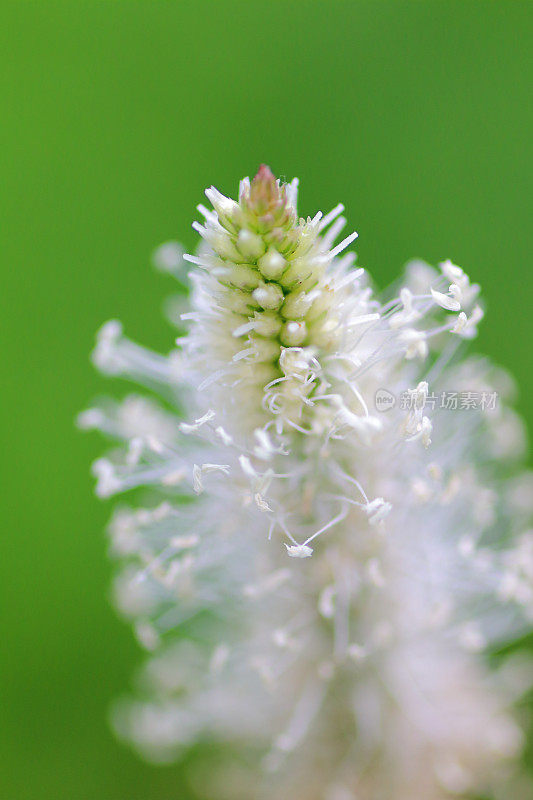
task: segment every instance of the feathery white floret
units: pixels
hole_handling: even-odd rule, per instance
[[[354,269],[355,255],[346,252],[356,233],[335,244],[345,224],[341,204],[327,215],[304,219],[297,216],[297,181],[283,185],[263,166],[254,180],[242,180],[237,203],[211,187],[206,193],[214,209],[198,208],[205,222],[194,224],[203,241],[196,255],[183,255],[174,242],[156,250],[155,264],[183,279],[183,258],[191,264],[191,311],[181,316],[189,330],[168,357],[157,355],[129,341],[116,321],[101,328],[93,360],[105,373],[125,376],[161,393],[165,405],[134,397],[83,412],[81,426],[100,429],[123,445],[93,466],[100,497],[145,485],[162,500],[149,508],[117,510],[111,524],[112,549],[123,565],[116,583],[117,607],[135,622],[137,639],[152,654],[142,675],[140,697],[120,703],[114,719],[119,733],[149,759],[170,761],[199,738],[217,736],[263,754],[264,784],[244,769],[227,796],[303,800],[434,800],[498,785],[503,763],[521,750],[521,732],[509,709],[516,697],[499,672],[488,670],[480,653],[525,632],[533,615],[533,549],[524,489],[501,478],[514,459],[523,432],[504,402],[509,382],[484,361],[454,357],[461,338],[472,338],[482,315],[477,292],[462,269],[447,260],[438,272],[422,262],[411,262],[397,297],[377,299],[363,269]],[[463,394],[499,392],[500,405],[485,412],[451,411],[434,399],[450,388]],[[385,386],[390,398],[408,398],[381,411],[374,400]],[[203,792],[215,800],[224,796],[219,778]]]

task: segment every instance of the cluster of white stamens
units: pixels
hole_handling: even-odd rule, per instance
[[[93,465],[102,498],[140,486],[149,487],[148,508],[117,510],[111,525],[112,547],[123,566],[116,582],[117,607],[134,621],[138,641],[154,653],[142,674],[140,699],[118,704],[116,729],[150,759],[171,760],[204,735],[236,742],[258,754],[270,776],[263,787],[244,767],[225,794],[220,782],[198,789],[213,800],[274,796],[294,800],[434,800],[498,785],[501,764],[520,750],[521,734],[508,709],[517,696],[498,672],[487,671],[479,652],[523,634],[533,613],[533,549],[527,528],[530,507],[498,473],[516,458],[504,445],[518,425],[505,404],[510,382],[486,363],[455,357],[461,338],[472,338],[483,313],[476,303],[479,289],[460,268],[446,260],[438,270],[413,261],[396,297],[377,299],[353,253],[343,255],[356,233],[335,244],[345,224],[340,205],[324,216],[302,219],[297,216],[297,180],[284,186],[263,166],[253,181],[241,181],[238,203],[208,188],[213,210],[198,207],[206,222],[193,224],[203,240],[197,255],[186,255],[172,242],[155,252],[156,265],[184,280],[184,259],[197,267],[191,274],[191,309],[175,320],[189,327],[168,357],[155,354],[126,339],[118,322],[106,323],[99,335],[93,360],[103,372],[134,379],[162,395],[163,403],[132,396],[82,413],[80,425],[101,430],[125,445]],[[450,411],[429,400],[450,388],[462,393],[498,391],[499,403],[490,413]],[[380,391],[393,400],[385,408],[377,404]]]

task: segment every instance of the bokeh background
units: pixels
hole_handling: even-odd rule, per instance
[[[350,222],[359,232],[358,259],[384,287],[408,258],[421,255],[433,262],[450,256],[482,283],[489,312],[475,347],[512,369],[521,388],[519,406],[531,425],[533,419],[531,221],[532,136],[531,69],[533,5],[518,1],[373,2],[236,1],[54,2],[5,2],[0,13],[1,95],[0,158],[2,177],[2,367],[3,477],[1,719],[0,797],[6,800],[190,800],[183,768],[146,766],[115,742],[106,724],[108,704],[126,685],[140,654],[128,629],[115,616],[107,598],[110,573],[103,530],[111,507],[94,499],[88,465],[103,447],[95,435],[82,435],[73,427],[76,413],[106,388],[87,360],[96,328],[109,317],[120,317],[131,337],[168,351],[174,336],[160,314],[162,299],[174,286],[148,266],[151,248],[170,237],[195,246],[190,224],[206,184],[230,192],[264,160],[281,176],[301,178],[301,211],[306,215],[344,201]]]

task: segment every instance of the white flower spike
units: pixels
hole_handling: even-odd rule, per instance
[[[243,179],[236,202],[212,187],[205,192],[214,209],[197,206],[205,221],[193,225],[203,239],[197,253],[185,256],[174,241],[157,249],[156,266],[184,281],[184,259],[190,263],[191,309],[181,317],[188,329],[168,356],[160,356],[128,340],[116,321],[100,331],[93,361],[105,373],[127,377],[162,395],[161,403],[129,395],[122,403],[106,402],[79,417],[82,428],[99,428],[119,446],[93,466],[100,497],[145,486],[147,508],[117,510],[110,525],[113,553],[122,565],[115,585],[116,606],[133,622],[138,640],[150,652],[136,696],[117,705],[113,721],[118,734],[151,761],[171,761],[206,736],[241,747],[246,757],[230,778],[211,767],[198,791],[205,798],[320,800],[444,800],[452,794],[499,792],[501,797],[520,797],[508,765],[520,753],[522,734],[511,709],[517,697],[500,671],[490,670],[483,653],[528,631],[533,618],[531,508],[517,464],[521,428],[506,403],[511,381],[484,360],[459,358],[460,338],[472,338],[483,313],[477,302],[479,288],[449,260],[437,271],[420,261],[409,264],[397,297],[379,298],[348,248],[357,234],[338,239],[345,224],[341,204],[324,216],[298,217],[296,180],[284,185],[263,165],[253,180]],[[513,446],[506,446],[505,431],[514,431]],[[257,758],[251,774],[244,765]]]

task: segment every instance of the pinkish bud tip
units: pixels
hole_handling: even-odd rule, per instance
[[[254,179],[254,183],[256,181],[266,182],[270,181],[275,180],[275,177],[268,165],[261,164],[259,169]]]

